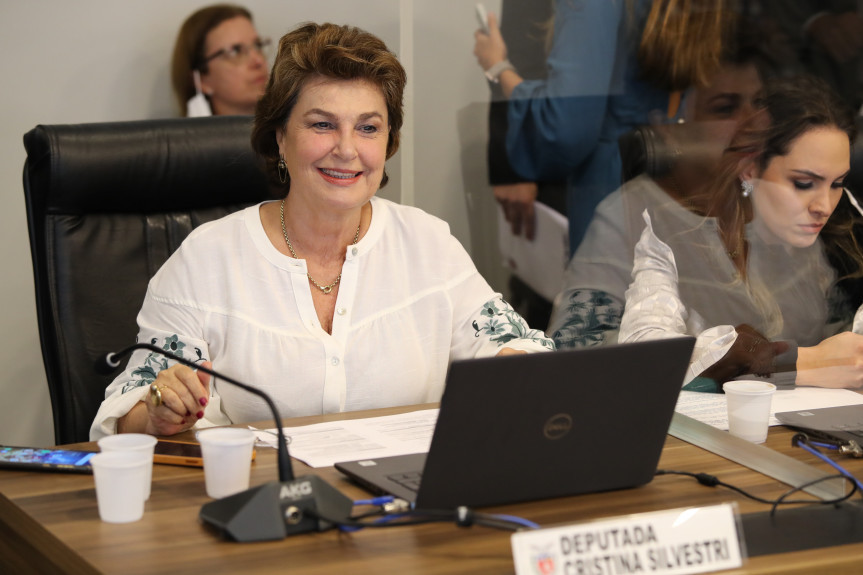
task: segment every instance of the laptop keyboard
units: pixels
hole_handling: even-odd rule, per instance
[[[394,474],[387,476],[388,479],[414,492],[418,492],[422,474],[421,471],[415,471],[411,472]]]

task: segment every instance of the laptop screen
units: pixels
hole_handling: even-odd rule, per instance
[[[484,506],[637,486],[649,482],[654,474],[695,341],[689,337],[574,350],[457,361],[450,366],[435,432],[422,471],[415,503],[420,508],[451,508],[459,505]],[[388,477],[394,473],[410,473],[410,469],[399,467],[400,457],[337,464],[337,468],[362,484],[401,496]],[[423,464],[422,457],[413,456],[414,466]]]

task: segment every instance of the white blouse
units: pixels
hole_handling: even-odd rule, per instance
[[[450,360],[492,356],[504,346],[529,352],[553,349],[553,344],[541,331],[529,329],[522,318],[487,285],[446,223],[417,209],[373,197],[373,217],[366,235],[356,244],[347,247],[330,335],[320,326],[314,306],[305,261],[281,254],[270,242],[260,221],[260,204],[197,228],[151,280],[138,320],[140,342],[150,342],[196,362],[212,361],[214,370],[261,389],[272,397],[282,417],[289,417],[439,401]],[[90,432],[91,440],[116,432],[116,422],[144,397],[157,372],[173,363],[144,349],[133,353],[125,370],[110,385]],[[219,380],[210,386],[211,400],[198,427],[272,418],[260,398]]]
[[[666,239],[677,246],[674,250],[655,233],[649,212],[645,209],[643,216],[646,226],[635,249],[632,282],[625,295],[626,301],[618,339],[622,343],[688,334],[698,336],[686,383],[722,358],[736,339],[735,325],[748,322],[771,339],[794,339],[798,344],[809,346],[850,327],[850,317],[831,318],[828,305],[835,277],[819,242],[807,248],[798,249],[765,244],[749,231],[750,251],[746,278],[741,277],[725,253],[713,220],[705,219],[701,230],[694,228],[691,233],[679,232]]]

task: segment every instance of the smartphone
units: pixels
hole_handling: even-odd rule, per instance
[[[89,461],[97,452],[51,448],[16,447],[10,446],[0,446],[0,468],[65,472],[78,473],[92,473],[92,468]]]
[[[200,445],[197,443],[158,439],[154,452],[154,462],[164,464],[178,465],[198,467],[203,467],[203,459]]]
[[[187,442],[159,439],[154,450],[154,462],[164,464],[198,467],[203,467],[203,459],[200,444],[191,442]],[[254,461],[256,457],[256,452],[253,448],[251,459]]]
[[[483,4],[477,2],[476,7],[476,15],[480,28],[483,33],[487,34],[489,33],[487,12]]]

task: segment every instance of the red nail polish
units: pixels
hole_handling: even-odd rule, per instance
[[[203,406],[206,406],[208,402],[207,399],[208,398],[203,397],[199,399],[199,403]]]
[[[203,418],[204,414],[204,412],[202,411],[200,411],[196,414],[198,419],[199,419]]]

